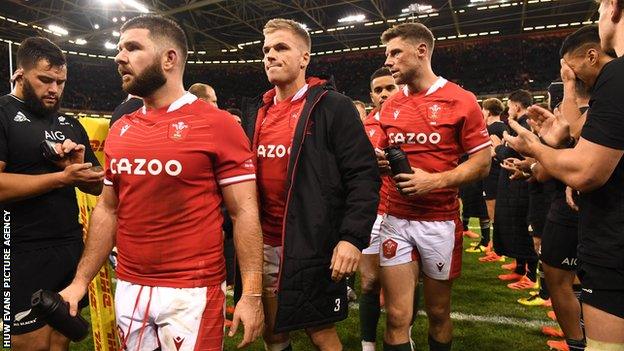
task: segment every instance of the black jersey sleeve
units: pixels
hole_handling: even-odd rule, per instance
[[[587,140],[613,149],[624,150],[624,100],[621,95],[624,88],[624,58],[619,58],[606,65],[598,78],[590,104],[591,107],[588,114],[587,121],[582,130],[581,137]]]

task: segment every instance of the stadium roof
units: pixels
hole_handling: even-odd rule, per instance
[[[271,18],[280,17],[293,19],[306,25],[313,39],[313,53],[326,54],[379,47],[379,34],[391,25],[408,21],[419,21],[431,28],[439,42],[465,38],[506,36],[529,33],[567,30],[594,22],[598,18],[596,2],[588,0],[422,0],[417,3],[413,1],[369,0],[301,0],[287,1],[265,0],[232,0],[228,1],[210,0],[2,0],[3,5],[0,11],[0,39],[17,42],[31,35],[43,35],[58,43],[65,50],[90,54],[94,57],[114,56],[117,32],[125,19],[147,12],[171,16],[181,24],[187,33],[191,51],[191,59],[254,60],[261,58],[262,26]]]

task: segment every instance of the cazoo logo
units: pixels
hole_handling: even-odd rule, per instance
[[[441,140],[441,136],[439,133],[435,132],[428,134],[422,132],[420,133],[390,133],[388,134],[391,144],[400,144],[404,143],[409,144],[424,144],[428,143],[433,144],[438,144]]]
[[[257,156],[265,158],[282,158],[290,154],[291,148],[283,145],[274,145],[270,144],[268,145],[264,145],[260,144],[257,148]]]
[[[136,159],[130,160],[126,158],[122,158],[120,159],[111,159],[110,163],[110,167],[112,174],[124,174],[122,173],[137,175],[160,175],[163,171],[170,176],[178,176],[182,171],[182,164],[176,160],[169,160],[164,163],[157,159],[146,160],[148,159]]]

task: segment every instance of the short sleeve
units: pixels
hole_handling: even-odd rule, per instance
[[[581,133],[581,137],[591,142],[611,148],[620,150],[624,150],[624,100],[621,95],[624,88],[624,60],[618,59],[605,67],[598,79],[592,98],[586,122]]]
[[[463,115],[463,123],[460,132],[460,143],[463,149],[466,154],[472,154],[490,146],[491,143],[483,115],[478,104],[474,98],[466,101],[461,101],[459,104],[460,111],[456,111],[459,115]]]
[[[225,113],[218,118],[219,123],[214,126],[217,131],[214,135],[214,144],[217,148],[214,152],[215,156],[215,164],[214,168],[217,181],[220,186],[225,186],[237,183],[256,179],[254,163],[249,141],[240,125],[232,118]]]

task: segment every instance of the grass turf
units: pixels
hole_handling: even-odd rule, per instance
[[[476,259],[481,255],[464,253],[462,277],[455,281],[453,291],[452,311],[466,315],[474,315],[495,319],[499,317],[509,317],[522,321],[542,321],[546,324],[552,324],[546,317],[546,307],[525,307],[515,301],[520,297],[528,296],[528,291],[516,291],[507,288],[505,283],[498,280],[497,275],[505,272],[500,267],[501,263],[481,263]],[[465,320],[454,320],[454,331],[453,350],[499,351],[503,350],[526,351],[548,350],[546,344],[547,338],[543,336],[537,328],[520,325],[499,324],[492,322]],[[345,350],[360,350],[358,309],[351,308],[348,320],[336,324]],[[417,350],[427,350],[426,316],[419,315],[412,331]],[[310,350],[314,349],[304,332],[296,332],[291,334],[294,350]],[[81,351],[94,350],[91,337],[80,343],[71,345],[70,350]],[[241,332],[232,338],[226,337],[225,350],[236,350],[236,345],[241,339]],[[386,316],[382,313],[378,330],[378,345],[382,339]],[[245,349],[256,351],[264,350],[261,339]],[[470,240],[464,240],[464,248],[468,247]],[[84,313],[88,319],[88,309]],[[379,345],[378,350],[383,349]]]

